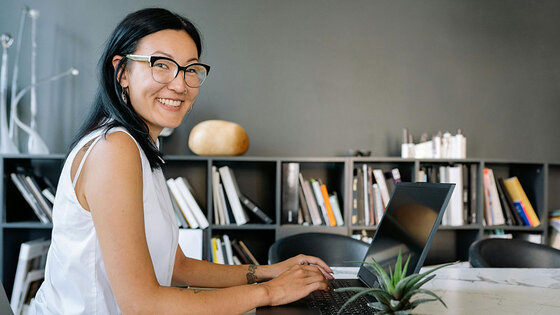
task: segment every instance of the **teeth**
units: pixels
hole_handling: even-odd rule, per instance
[[[181,102],[182,101],[168,99],[158,98],[157,100],[162,103],[168,106],[176,107],[180,106]]]

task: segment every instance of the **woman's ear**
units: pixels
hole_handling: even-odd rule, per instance
[[[124,67],[121,66],[117,75],[117,78],[120,78],[119,82],[122,87],[124,88],[128,87],[128,84],[127,71],[122,72]],[[119,63],[120,63],[123,58],[123,56],[117,55],[115,56],[114,56],[112,60],[112,64],[116,72]]]

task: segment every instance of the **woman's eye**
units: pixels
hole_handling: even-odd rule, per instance
[[[163,69],[167,69],[169,68],[167,64],[163,63],[155,63],[154,66],[155,67]]]

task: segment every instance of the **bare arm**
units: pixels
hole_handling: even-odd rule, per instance
[[[224,313],[242,313],[259,306],[286,303],[300,298],[315,290],[327,288],[325,278],[316,266],[296,265],[281,276],[269,282],[255,285],[243,285],[220,290],[203,291],[185,290],[177,288],[160,286],[156,278],[145,237],[142,195],[142,176],[141,163],[138,150],[134,142],[128,135],[118,132],[108,136],[107,140],[100,141],[93,149],[84,166],[80,180],[86,208],[90,210],[98,237],[107,273],[113,292],[121,310],[125,313],[173,314],[186,313],[192,314],[203,313],[219,314]],[[193,268],[201,266],[199,278],[212,277],[212,269],[204,268],[205,264],[195,263]]]
[[[260,265],[250,269],[249,265],[225,265],[202,261],[185,257],[178,245],[173,274],[173,285],[185,285],[197,287],[211,287],[215,288],[236,286],[251,283],[253,279],[259,282],[269,280],[275,278],[290,268],[295,265],[316,265],[327,279],[333,279],[331,275],[332,271],[328,265],[321,260],[315,257],[300,255],[280,263],[272,265]]]

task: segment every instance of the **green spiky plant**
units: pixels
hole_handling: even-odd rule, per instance
[[[347,291],[358,292],[349,299],[341,308],[337,314],[341,314],[346,306],[362,296],[366,295],[370,295],[376,298],[377,302],[371,302],[367,305],[372,308],[380,314],[390,314],[399,315],[410,314],[414,308],[423,303],[435,301],[440,301],[447,308],[445,302],[432,291],[420,288],[426,283],[435,277],[435,274],[429,275],[437,270],[456,263],[450,263],[442,265],[420,274],[413,274],[406,276],[408,265],[411,257],[409,255],[403,268],[401,251],[399,254],[394,269],[394,273],[389,266],[389,275],[379,263],[372,258],[372,262],[363,262],[373,268],[381,288],[348,287],[335,289],[335,292],[343,292]],[[411,298],[418,294],[425,294],[434,298],[422,298],[411,301]]]

